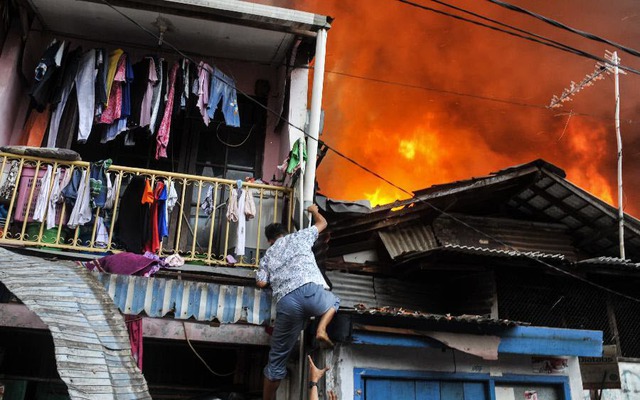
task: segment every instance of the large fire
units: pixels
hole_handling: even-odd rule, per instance
[[[564,169],[569,180],[611,204],[617,204],[613,79],[606,79],[583,91],[561,109],[549,110],[544,107],[572,81],[579,81],[594,69],[594,61],[392,1],[288,0],[259,0],[264,3],[310,11],[335,17],[329,36],[324,101],[326,116],[322,140],[398,185],[401,191],[329,153],[318,170],[321,192],[333,198],[351,200],[367,198],[375,205],[409,197],[406,193],[433,185],[483,175],[510,166],[542,158]],[[623,0],[613,5],[593,0],[575,0],[564,2],[540,2],[532,0],[512,0],[516,4],[619,43],[630,45],[640,42],[640,25],[636,14],[630,13],[636,0]],[[627,212],[638,214],[640,208],[634,204],[638,164],[633,130],[640,118],[640,80],[636,74],[622,76],[622,131],[625,149],[624,181]],[[450,0],[454,4],[554,39],[600,56],[608,48],[485,2]],[[623,64],[637,68],[638,61],[629,55],[622,55]],[[342,72],[375,80],[358,79],[331,72]],[[440,9],[444,8],[426,0],[421,4]]]

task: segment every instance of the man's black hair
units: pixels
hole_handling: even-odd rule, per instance
[[[265,227],[265,235],[269,241],[274,240],[276,240],[279,236],[284,235],[286,235],[288,232],[284,225],[280,223],[271,223]]]

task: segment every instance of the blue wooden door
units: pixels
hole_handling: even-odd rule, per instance
[[[386,400],[390,399],[397,400],[488,400],[487,387],[486,383],[476,382],[435,381],[393,379],[387,379],[369,378],[365,380],[365,400]]]

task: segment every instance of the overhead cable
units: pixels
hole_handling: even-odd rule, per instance
[[[499,0],[486,0],[488,1],[505,8],[531,16],[554,26],[582,36],[591,40],[607,44],[634,56],[640,57],[640,52],[636,50],[588,32],[573,28],[569,26],[544,16],[518,6],[503,2]]]
[[[526,36],[477,21],[472,20],[467,18],[430,7],[408,0],[396,0],[402,3],[414,7],[439,14],[476,25],[480,26],[516,37],[527,40],[563,51],[591,59],[599,62],[606,63],[606,59],[572,47],[564,44],[554,44],[560,42],[541,40],[533,36]],[[640,71],[631,67],[619,65],[619,68],[637,75],[640,75]],[[438,1],[439,4],[447,4],[442,2]]]

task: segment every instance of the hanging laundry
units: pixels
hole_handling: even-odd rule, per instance
[[[167,148],[169,141],[171,122],[171,117],[173,112],[176,77],[178,71],[179,65],[176,61],[172,67],[169,76],[169,88],[165,110],[158,132],[157,137],[156,159],[167,157]]]
[[[92,220],[92,214],[90,204],[90,188],[87,177],[87,171],[83,169],[84,170],[75,169],[71,184],[77,187],[75,200],[67,225],[68,226],[73,229],[81,225],[83,225]],[[65,198],[68,202],[70,198],[65,194]],[[80,172],[80,177],[77,178],[78,172]]]
[[[210,97],[208,103],[208,115],[212,120],[219,103],[221,104],[221,108],[225,121],[228,126],[236,127],[240,127],[240,120],[238,107],[235,81],[216,68],[214,68],[210,84]]]
[[[172,213],[173,209],[177,203],[178,199],[178,195],[176,190],[175,189],[175,182],[171,181],[168,186],[167,210],[167,213],[170,214]]]
[[[120,186],[120,180],[115,173],[113,178],[111,175],[113,174],[107,174],[107,198],[105,202],[104,209],[112,209],[115,204],[115,200],[118,195]]]
[[[256,213],[256,207],[254,199],[254,193],[253,189],[249,189],[245,190],[245,202],[244,213],[247,220],[253,219],[255,217]]]
[[[49,101],[52,95],[52,91],[54,82],[53,78],[57,70],[61,65],[65,47],[65,43],[54,39],[44,53],[35,69],[35,81],[29,93],[35,107],[39,111],[43,111],[46,105]]]
[[[206,126],[208,126],[210,122],[210,119],[208,111],[209,97],[209,90],[211,82],[211,76],[209,71],[212,70],[211,66],[201,61],[198,67],[198,91],[196,92],[198,96],[197,106],[200,111],[200,113]]]
[[[127,130],[128,120],[127,118],[122,118],[117,120],[113,123],[107,127],[107,128],[103,133],[101,140],[103,144],[115,139],[119,134]]]
[[[190,63],[188,59],[183,59],[181,67],[182,75],[183,89],[180,98],[180,108],[185,109],[188,101],[190,90],[189,81],[190,83]]]
[[[100,248],[106,248],[108,243],[109,238],[109,234],[107,229],[105,225],[104,218],[100,216],[96,219],[96,235],[94,243],[94,246]]]
[[[34,210],[33,220],[39,222],[44,222],[45,217],[48,207],[49,188],[51,187],[52,171],[52,165],[47,165],[45,173],[39,180],[39,189]]]
[[[207,192],[204,199],[200,205],[200,207],[208,217],[210,215],[212,214],[214,210],[213,197],[213,191],[214,185],[209,185],[207,189]]]
[[[52,113],[49,127],[47,143],[47,147],[56,147],[56,144],[61,120],[71,92],[75,86],[76,78],[82,54],[82,48],[78,47],[67,54],[65,63],[64,72],[61,82],[60,88],[54,96],[52,100],[52,107],[56,107]],[[76,102],[78,101],[76,94]]]
[[[124,317],[129,336],[130,343],[132,356],[136,363],[141,372],[143,369],[143,328],[142,317],[137,315],[126,315],[125,313]]]
[[[288,174],[292,174],[298,171],[300,169],[303,173],[304,171],[307,159],[306,144],[304,138],[300,138],[294,145],[291,151],[289,156],[289,160],[286,171]]]
[[[115,121],[120,118],[122,111],[122,97],[123,83],[126,78],[126,54],[122,53],[117,65],[116,71],[113,77],[113,80],[110,86],[109,98],[107,106],[103,112],[100,119],[100,123],[112,124]]]
[[[101,111],[106,105],[108,100],[107,84],[108,68],[108,62],[105,49],[101,48],[102,49],[96,49],[96,69],[97,69],[95,85],[95,94],[96,106],[100,106]]]
[[[18,178],[19,164],[17,160],[13,160],[9,168],[6,179],[5,179],[0,188],[0,199],[8,200],[13,196],[13,192]]]
[[[147,250],[147,244],[151,242],[153,237],[153,219],[151,215],[152,209],[155,199],[153,190],[151,186],[151,181],[148,179],[146,179],[144,191],[143,191],[141,200],[140,200],[144,211],[143,214],[143,232],[142,241],[144,245],[142,250]]]
[[[149,126],[150,133],[153,135],[156,131],[158,121],[162,121],[162,115],[161,110],[163,110],[163,101],[167,79],[166,63],[163,59],[159,59],[156,63],[156,67],[158,76],[158,83],[153,87],[152,106],[152,111]]]
[[[75,82],[78,100],[79,121],[79,125],[77,137],[78,142],[82,143],[86,142],[90,134],[94,119],[95,105],[95,80],[96,76],[95,59],[95,50],[92,49],[83,54],[80,60],[77,73],[75,78]]]
[[[105,206],[107,198],[107,171],[112,164],[112,160],[110,159],[95,162],[90,164],[90,200],[91,208],[94,209],[99,207],[101,208]]]
[[[152,57],[145,57],[144,59],[133,66],[134,72],[134,80],[132,86],[132,111],[129,123],[130,128],[149,126],[151,118],[152,106],[152,101],[154,86],[158,81],[158,77],[154,60]]]
[[[155,202],[158,204],[158,233],[160,240],[169,235],[168,228],[167,202],[168,194],[167,185],[163,185],[162,189]]]
[[[68,183],[70,176],[69,169],[58,168],[53,179],[53,185],[48,204],[48,208],[46,218],[47,223],[46,228],[50,229],[56,226],[60,223],[62,224],[66,221],[59,221],[56,217],[56,211],[63,200],[62,190]]]
[[[231,222],[237,222],[236,237],[236,243],[235,252],[237,256],[241,256],[245,255],[246,227],[246,221],[254,217],[256,212],[255,204],[251,190],[238,188],[231,191],[227,209],[227,219]]]
[[[145,189],[146,179],[141,176],[134,176],[126,187],[120,201],[116,225],[119,241],[126,250],[137,253],[141,252],[144,244],[143,237],[145,215],[148,211],[148,207],[143,205],[141,201]]]
[[[130,57],[125,53],[125,78],[123,82],[122,95],[122,105],[120,118],[128,118],[131,114],[131,85],[134,79],[134,73]]]
[[[144,250],[155,253],[160,249],[161,236],[159,230],[159,224],[160,204],[158,201],[162,192],[164,188],[164,183],[160,181],[157,181],[155,187],[153,190],[153,200],[151,206],[150,220],[151,236],[150,240],[146,244]]]
[[[121,57],[124,53],[122,49],[116,49],[109,54],[109,58],[107,68],[106,88],[107,100],[105,107],[107,107],[110,101],[110,97],[112,85],[120,62]]]

